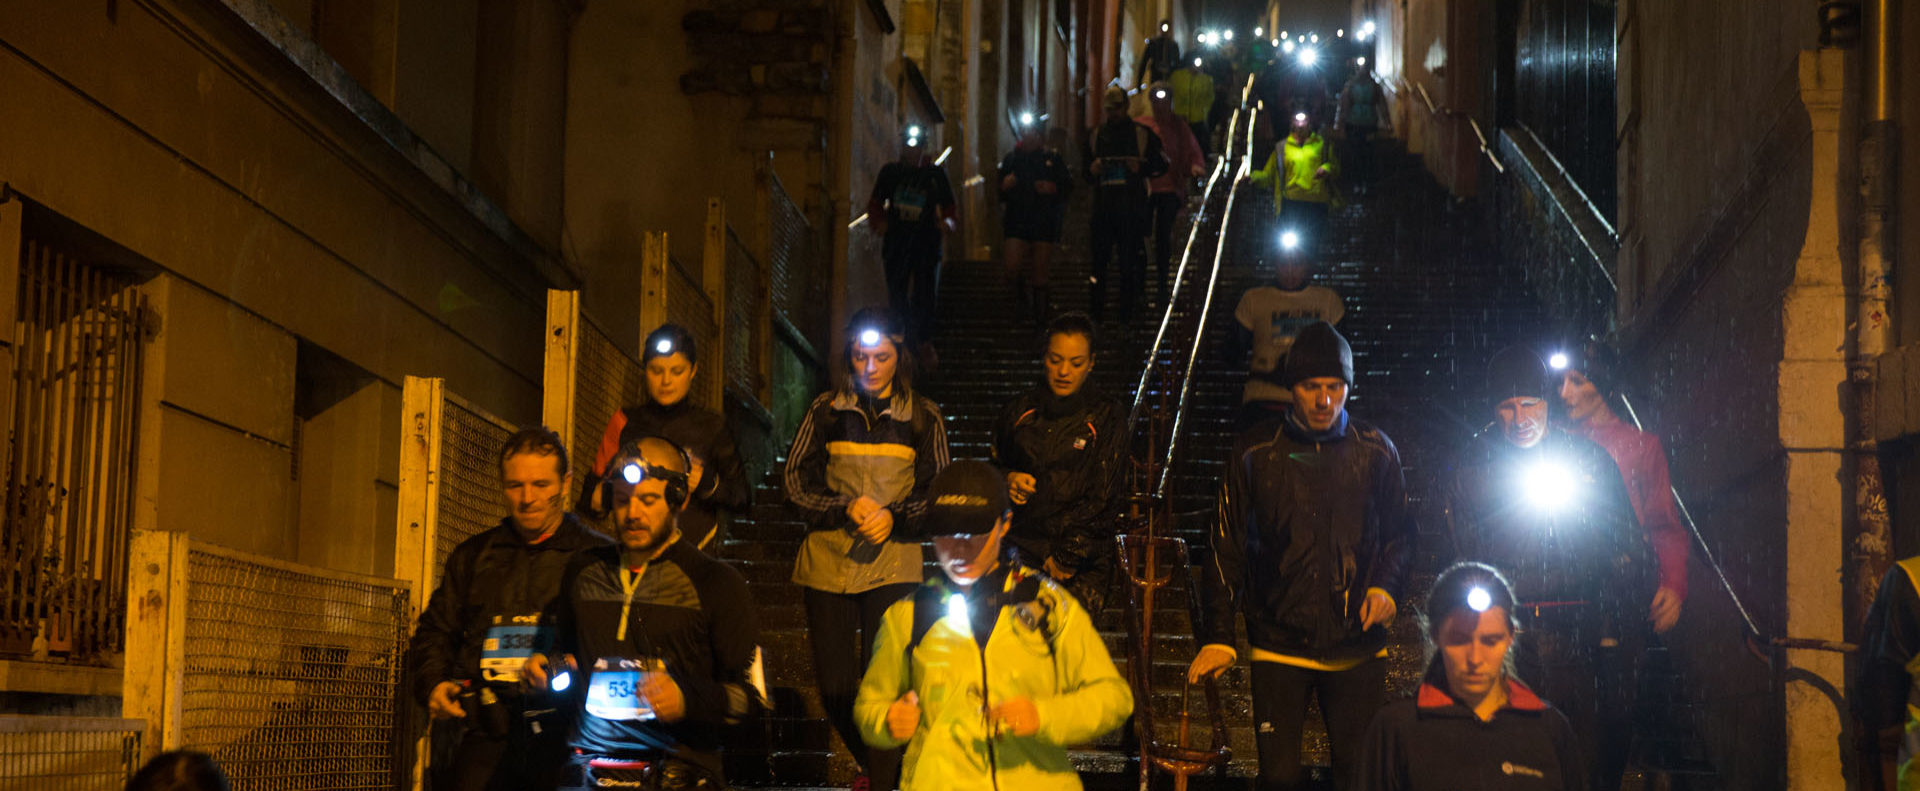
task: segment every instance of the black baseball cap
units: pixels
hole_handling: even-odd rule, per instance
[[[958,535],[981,535],[990,532],[1003,514],[1009,510],[1007,482],[1000,470],[988,462],[973,460],[960,460],[951,463],[935,476],[928,489],[928,507],[925,519],[927,534],[936,537]]]

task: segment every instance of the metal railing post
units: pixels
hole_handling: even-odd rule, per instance
[[[123,672],[122,717],[144,720],[141,762],[163,751],[178,748],[182,743],[182,704],[184,689],[186,617],[188,597],[188,537],[184,533],[161,531],[134,531],[130,545],[126,655],[140,660],[127,663]]]

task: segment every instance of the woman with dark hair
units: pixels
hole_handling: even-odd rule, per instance
[[[1369,728],[1354,786],[1358,791],[1495,791],[1500,790],[1585,791],[1586,770],[1567,719],[1514,676],[1512,656],[1517,636],[1515,597],[1505,578],[1493,566],[1462,562],[1441,573],[1430,593],[1424,618],[1427,637],[1435,653],[1415,698],[1390,704],[1381,710]]]
[[[1005,471],[1014,518],[1005,540],[1021,564],[1044,571],[1067,588],[1096,617],[1106,592],[1125,451],[1130,444],[1126,432],[1127,409],[1088,382],[1096,360],[1094,323],[1084,313],[1066,313],[1050,322],[1042,355],[1045,376],[1042,385],[1014,398],[1002,411],[994,426],[992,458]]]
[[[146,763],[128,782],[125,791],[230,791],[229,783],[216,762],[206,753],[187,750],[175,750],[158,755]]]
[[[602,518],[605,506],[597,501],[607,467],[618,449],[644,436],[656,436],[669,440],[684,449],[692,463],[688,497],[677,524],[688,542],[711,555],[717,555],[721,536],[719,512],[741,513],[749,507],[751,486],[724,415],[698,404],[690,391],[700,368],[695,337],[683,327],[672,323],[661,325],[646,336],[641,349],[647,402],[617,410],[605,428],[598,451],[582,485],[575,512]]]
[[[853,703],[880,621],[888,606],[911,592],[923,580],[920,523],[927,507],[927,486],[949,459],[943,420],[934,403],[912,391],[913,362],[903,323],[892,311],[871,306],[855,314],[847,329],[838,386],[815,399],[798,428],[784,468],[783,483],[788,499],[811,526],[797,558],[792,579],[803,588],[816,679],[827,716],[862,769],[853,789],[891,791],[899,780],[900,750],[868,750],[853,719]]]

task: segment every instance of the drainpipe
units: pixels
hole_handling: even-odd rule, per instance
[[[1854,459],[1855,463],[1854,502],[1856,520],[1850,548],[1854,566],[1848,623],[1860,623],[1871,604],[1879,583],[1893,562],[1890,524],[1875,435],[1876,360],[1888,350],[1892,334],[1889,312],[1890,277],[1895,265],[1894,211],[1898,139],[1895,105],[1895,0],[1866,0],[1865,6],[1865,56],[1862,103],[1864,115],[1859,153],[1861,204],[1858,251],[1858,289],[1854,314],[1855,346],[1850,373],[1855,392]]]

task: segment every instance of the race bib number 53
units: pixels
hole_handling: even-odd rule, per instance
[[[664,672],[664,665],[658,660],[643,659],[603,658],[595,662],[589,685],[585,707],[588,714],[607,720],[651,720],[656,716],[639,689],[643,678],[647,672]]]

